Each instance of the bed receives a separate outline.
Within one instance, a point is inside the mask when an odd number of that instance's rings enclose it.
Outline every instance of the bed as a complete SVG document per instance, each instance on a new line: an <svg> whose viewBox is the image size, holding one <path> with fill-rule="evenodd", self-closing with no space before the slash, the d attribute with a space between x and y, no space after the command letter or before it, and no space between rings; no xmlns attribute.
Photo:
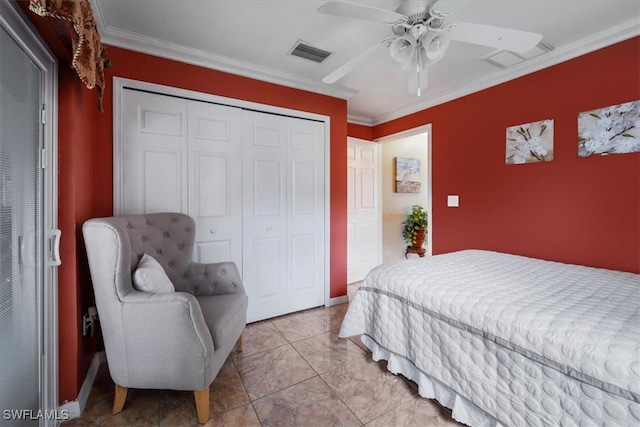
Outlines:
<svg viewBox="0 0 640 427"><path fill-rule="evenodd" d="M350 304L339 333L340 337L360 336L375 360L388 360L387 369L417 382L420 396L434 399L451 409L454 419L471 426L639 426L640 420L640 275L631 273L566 264L482 250L466 250L451 253L381 265L370 272Z"/></svg>

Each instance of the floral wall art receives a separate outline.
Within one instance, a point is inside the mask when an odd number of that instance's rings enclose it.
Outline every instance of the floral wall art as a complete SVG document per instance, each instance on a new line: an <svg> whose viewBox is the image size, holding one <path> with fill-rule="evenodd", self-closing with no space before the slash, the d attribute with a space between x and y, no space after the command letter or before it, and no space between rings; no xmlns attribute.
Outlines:
<svg viewBox="0 0 640 427"><path fill-rule="evenodd" d="M540 162L544 162L553 160L553 120L548 119L541 121L535 122L509 127L506 130L506 164L518 164Z"/></svg>
<svg viewBox="0 0 640 427"><path fill-rule="evenodd" d="M584 112L578 114L578 153L580 157L588 157L592 155L602 155L640 152L640 101L635 101Z"/></svg>
<svg viewBox="0 0 640 427"><path fill-rule="evenodd" d="M396 157L396 193L419 193L421 189L421 159L400 157Z"/></svg>

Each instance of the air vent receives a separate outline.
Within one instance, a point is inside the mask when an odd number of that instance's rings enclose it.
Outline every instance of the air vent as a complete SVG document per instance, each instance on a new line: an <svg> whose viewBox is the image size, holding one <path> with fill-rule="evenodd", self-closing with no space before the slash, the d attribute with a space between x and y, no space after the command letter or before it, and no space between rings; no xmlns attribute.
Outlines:
<svg viewBox="0 0 640 427"><path fill-rule="evenodd" d="M317 63L321 63L328 57L333 53L315 47L303 41L298 40L293 47L289 52L289 54L295 56L309 60Z"/></svg>
<svg viewBox="0 0 640 427"><path fill-rule="evenodd" d="M540 43L529 51L525 53L516 54L510 51L502 50L494 51L482 59L504 69L525 61L526 60L534 58L552 50L551 46Z"/></svg>

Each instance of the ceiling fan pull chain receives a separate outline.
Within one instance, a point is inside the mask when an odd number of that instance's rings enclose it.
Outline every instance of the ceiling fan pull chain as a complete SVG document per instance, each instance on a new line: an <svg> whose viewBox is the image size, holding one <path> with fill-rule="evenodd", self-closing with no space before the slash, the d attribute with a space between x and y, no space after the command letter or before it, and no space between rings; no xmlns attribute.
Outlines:
<svg viewBox="0 0 640 427"><path fill-rule="evenodd" d="M420 50L422 49L422 45L420 42L418 45L418 49L416 49L417 63L417 83L418 81L417 90L417 97L421 97L420 73L421 69L420 56Z"/></svg>

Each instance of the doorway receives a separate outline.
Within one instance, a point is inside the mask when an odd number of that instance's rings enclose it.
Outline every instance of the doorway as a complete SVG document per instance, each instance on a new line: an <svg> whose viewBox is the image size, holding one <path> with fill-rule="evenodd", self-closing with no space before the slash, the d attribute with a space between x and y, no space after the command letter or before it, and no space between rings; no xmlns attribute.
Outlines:
<svg viewBox="0 0 640 427"><path fill-rule="evenodd" d="M425 243L426 255L432 255L432 204L431 129L431 125L428 125L385 137L379 140L381 152L381 197L383 228L382 234L383 248L382 262L387 263L405 259L405 253L407 245L402 236L402 227L413 205L417 204L422 206L427 212L429 221ZM396 178L395 161L398 157L417 159L420 163L420 187L418 192L412 193L397 192L395 185ZM409 254L409 258L418 256L414 254Z"/></svg>
<svg viewBox="0 0 640 427"><path fill-rule="evenodd" d="M432 174L431 151L431 124L380 138L374 142L361 140L349 137L347 154L348 210L348 255L347 284L353 284L362 281L370 270L379 264L397 261L405 258L406 244L402 237L402 225L414 204L422 205L428 214L429 224L427 228L426 255L432 255ZM396 193L395 158L408 157L420 160L421 189L416 193ZM410 253L407 257L418 257Z"/></svg>

